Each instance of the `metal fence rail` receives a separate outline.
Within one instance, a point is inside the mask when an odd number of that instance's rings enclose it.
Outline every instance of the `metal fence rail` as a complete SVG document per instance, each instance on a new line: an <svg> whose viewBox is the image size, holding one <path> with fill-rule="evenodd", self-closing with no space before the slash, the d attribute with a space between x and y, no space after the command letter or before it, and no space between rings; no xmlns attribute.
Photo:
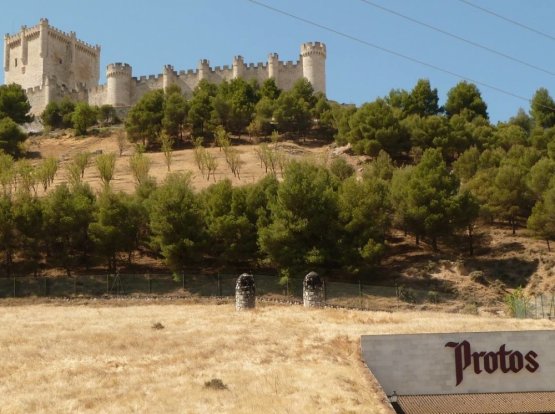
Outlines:
<svg viewBox="0 0 555 414"><path fill-rule="evenodd" d="M98 274L96 275L83 275L51 277L36 277L28 276L20 277L0 278L0 298L21 297L100 297L111 296L130 297L153 296L198 297L234 297L237 275L231 274L202 275L194 274L187 274L183 277L177 277L167 274ZM380 286L361 283L348 283L324 279L324 293L326 305L368 310L388 310L402 308L409 309L415 305L443 303L455 300L455 295L439 291L408 288L404 286ZM264 299L291 302L303 302L303 278L280 279L277 275L254 275L257 297ZM521 297L512 301L507 313L517 318L555 319L555 293ZM507 306L500 302L499 306Z"/></svg>
<svg viewBox="0 0 555 414"><path fill-rule="evenodd" d="M235 293L235 284L237 275L229 274L205 275L186 274L185 277L177 277L167 274L106 274L104 275L83 275L52 277L22 277L0 278L0 298L17 297L71 297L132 296L162 295L204 297L233 297ZM383 310L402 305L406 306L425 303L437 303L452 300L453 296L447 293L406 288L402 286L381 286L324 280L325 301L327 305L372 310ZM303 288L303 278L289 278L284 280L274 275L255 275L257 297L270 299L302 302Z"/></svg>

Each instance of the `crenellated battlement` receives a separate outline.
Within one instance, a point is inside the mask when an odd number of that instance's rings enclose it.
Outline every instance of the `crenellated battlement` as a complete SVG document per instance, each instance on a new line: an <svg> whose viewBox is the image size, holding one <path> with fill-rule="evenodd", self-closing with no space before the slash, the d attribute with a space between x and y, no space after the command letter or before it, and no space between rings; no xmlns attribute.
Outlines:
<svg viewBox="0 0 555 414"><path fill-rule="evenodd" d="M76 45L81 46L83 49L95 54L99 54L101 49L100 44L93 45L77 38L76 33L72 31L68 33L57 28L53 26L49 25L48 19L41 19L39 25L34 27L39 28L41 24L45 24L48 29L48 33L53 36L58 38L58 39L66 42L70 42L74 41Z"/></svg>
<svg viewBox="0 0 555 414"><path fill-rule="evenodd" d="M301 56L318 55L322 55L320 56L326 57L326 47L324 43L318 42L308 42L301 45Z"/></svg>

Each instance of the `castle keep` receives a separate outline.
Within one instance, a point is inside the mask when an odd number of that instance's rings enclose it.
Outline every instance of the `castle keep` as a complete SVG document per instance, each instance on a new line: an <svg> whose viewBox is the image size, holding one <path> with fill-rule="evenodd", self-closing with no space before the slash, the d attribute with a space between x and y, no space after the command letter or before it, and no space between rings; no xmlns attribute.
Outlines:
<svg viewBox="0 0 555 414"><path fill-rule="evenodd" d="M137 77L133 77L132 68L128 63L115 63L107 65L105 85L99 85L100 63L100 46L86 43L78 39L75 32L65 33L51 26L47 19L41 19L38 25L30 28L23 26L18 34L11 35L7 34L4 38L4 72L6 84L15 83L21 85L26 91L34 114L40 114L49 102L56 101L66 97L75 101L83 101L93 105L101 105L108 104L118 108L124 108L132 106L148 91L165 88L173 84L178 85L186 96L190 96L199 81L204 79L215 84L240 77L246 80L257 80L259 84L273 77L280 89L289 90L297 80L304 77L311 82L316 92L326 92L325 70L326 46L321 42L303 43L298 61L280 61L277 54L270 54L267 62L245 64L242 56L235 56L232 65L212 68L207 60L202 59L195 70L177 71L170 65L165 65L161 74Z"/></svg>

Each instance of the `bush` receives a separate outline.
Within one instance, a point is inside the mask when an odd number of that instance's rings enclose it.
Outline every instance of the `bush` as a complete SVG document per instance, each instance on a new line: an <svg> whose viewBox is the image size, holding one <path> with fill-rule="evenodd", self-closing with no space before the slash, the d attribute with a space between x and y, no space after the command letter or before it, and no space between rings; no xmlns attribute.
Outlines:
<svg viewBox="0 0 555 414"><path fill-rule="evenodd" d="M530 299L526 296L521 286L512 292L507 294L505 297L505 304L507 305L508 309L510 315L517 318L525 318L530 312Z"/></svg>

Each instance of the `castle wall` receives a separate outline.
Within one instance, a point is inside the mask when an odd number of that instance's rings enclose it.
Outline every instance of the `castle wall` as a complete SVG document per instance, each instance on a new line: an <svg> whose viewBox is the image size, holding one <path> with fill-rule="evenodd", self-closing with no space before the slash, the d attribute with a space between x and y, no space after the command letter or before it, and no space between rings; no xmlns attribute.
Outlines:
<svg viewBox="0 0 555 414"><path fill-rule="evenodd" d="M31 113L36 116L40 115L46 107L48 100L47 91L44 86L37 86L37 87L26 90L27 96L31 105Z"/></svg>
<svg viewBox="0 0 555 414"><path fill-rule="evenodd" d="M280 89L287 90L291 89L296 81L303 77L303 68L301 63L297 61L297 62L288 61L283 63L280 63L278 71L278 78L277 85Z"/></svg>
<svg viewBox="0 0 555 414"><path fill-rule="evenodd" d="M159 75L142 76L138 78L132 78L131 87L131 106L138 102L143 95L151 91L163 88L163 78L161 74Z"/></svg>
<svg viewBox="0 0 555 414"><path fill-rule="evenodd" d="M100 85L102 86L97 86L93 88L88 91L88 101L89 105L93 105L100 106L104 105L107 101L107 85Z"/></svg>

